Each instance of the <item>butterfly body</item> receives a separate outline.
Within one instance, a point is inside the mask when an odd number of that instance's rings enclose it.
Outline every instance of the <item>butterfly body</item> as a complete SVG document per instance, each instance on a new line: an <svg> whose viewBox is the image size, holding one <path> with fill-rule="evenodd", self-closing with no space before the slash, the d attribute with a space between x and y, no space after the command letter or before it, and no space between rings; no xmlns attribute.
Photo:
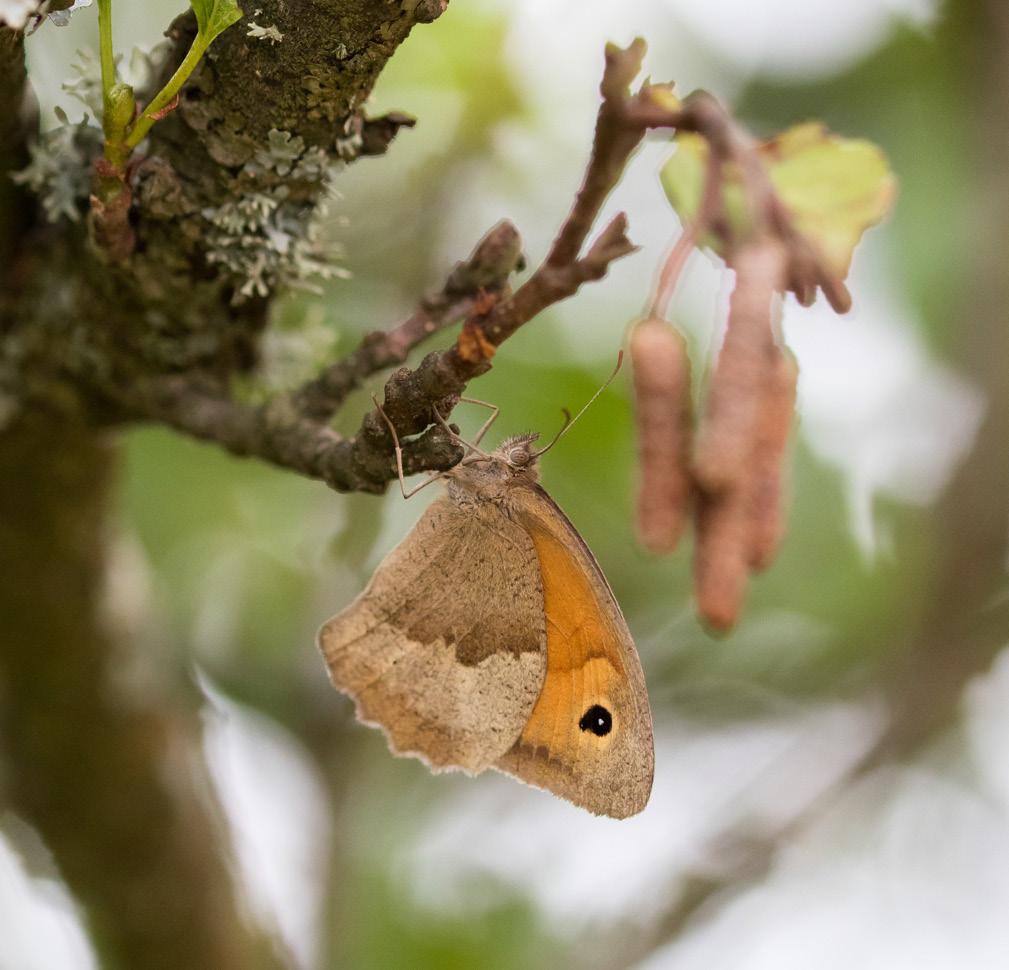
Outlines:
<svg viewBox="0 0 1009 970"><path fill-rule="evenodd" d="M650 792L653 767L652 725L641 667L623 616L595 559L563 513L539 485L533 434L509 439L490 455L471 456L446 474L447 492L430 506L410 533L381 563L364 593L320 630L319 642L335 686L355 699L359 720L382 727L395 754L419 756L435 770L459 769L474 774L491 767L553 792L597 814L625 817L643 809Z"/></svg>

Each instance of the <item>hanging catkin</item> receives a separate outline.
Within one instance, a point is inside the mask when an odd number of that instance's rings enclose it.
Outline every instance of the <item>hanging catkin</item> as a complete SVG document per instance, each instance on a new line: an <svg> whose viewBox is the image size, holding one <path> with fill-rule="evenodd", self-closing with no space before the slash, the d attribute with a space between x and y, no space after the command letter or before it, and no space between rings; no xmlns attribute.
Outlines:
<svg viewBox="0 0 1009 970"><path fill-rule="evenodd" d="M712 628L722 633L735 626L741 612L749 580L747 500L742 489L734 488L718 494L698 493L695 502L694 586L698 614Z"/></svg>
<svg viewBox="0 0 1009 970"><path fill-rule="evenodd" d="M638 532L643 545L654 553L669 553L676 547L685 526L691 494L690 455L691 437L690 367L685 338L664 319L649 317L633 325L629 341L633 372L640 475L637 500Z"/></svg>
<svg viewBox="0 0 1009 970"><path fill-rule="evenodd" d="M784 284L787 253L776 239L765 237L740 247L733 260L737 280L730 301L728 325L708 394L699 434L694 470L699 483L709 493L718 493L740 483L746 474L760 408L765 375L775 348L771 325L773 298Z"/></svg>
<svg viewBox="0 0 1009 970"><path fill-rule="evenodd" d="M731 299L726 333L708 392L693 468L697 490L695 521L695 592L699 614L713 628L724 632L734 626L741 612L749 579L755 537L750 515L758 489L752 460L767 403L767 390L779 351L775 343L772 322L776 294L784 286L787 254L780 242L768 236L740 246L731 261L737 277Z"/></svg>
<svg viewBox="0 0 1009 970"><path fill-rule="evenodd" d="M799 365L790 351L778 349L768 370L750 461L750 478L748 512L749 528L749 564L755 572L768 568L774 557L782 534L784 464L787 444L793 421Z"/></svg>

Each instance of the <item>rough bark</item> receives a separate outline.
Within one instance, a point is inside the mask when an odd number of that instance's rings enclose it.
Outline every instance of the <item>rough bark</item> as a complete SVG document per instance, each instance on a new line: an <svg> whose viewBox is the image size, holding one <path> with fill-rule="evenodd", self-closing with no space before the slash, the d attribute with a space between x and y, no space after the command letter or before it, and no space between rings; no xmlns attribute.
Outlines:
<svg viewBox="0 0 1009 970"><path fill-rule="evenodd" d="M107 515L114 485L115 447L107 437L88 428L33 417L0 436L0 570L0 737L3 743L3 794L6 801L39 831L81 905L104 966L111 968L252 968L279 965L268 945L243 924L234 898L218 825L206 811L192 705L159 689L130 689L126 672L135 661L104 607L108 540Z"/></svg>
<svg viewBox="0 0 1009 970"><path fill-rule="evenodd" d="M348 490L381 491L395 474L390 437L372 412L357 436L343 440L326 421L362 379L398 362L433 332L465 318L462 336L450 351L429 356L417 371L399 370L387 385L386 409L404 435L425 430L433 405L451 407L469 379L488 370L495 347L545 307L604 275L611 261L632 251L621 216L581 255L598 210L645 129L597 143L583 193L561 235L565 241L514 295L508 278L522 264L518 235L508 223L498 226L409 319L321 373L316 380L255 408L233 398L231 379L255 367L271 296L290 281L280 272L243 294L242 269L221 258L221 211L266 200L282 210L296 242L305 237L328 182L327 165L382 151L407 119L397 115L369 121L360 109L381 68L415 23L431 20L444 8L443 0L290 3L261 0L256 20L276 26L284 38L276 47L248 38L244 22L222 35L185 89L177 110L158 125L130 174L132 251L113 259L90 239L83 198L78 222L47 223L32 197L9 183L6 173L23 165L30 124L16 111L25 93L21 38L4 31L0 100L8 136L3 143L3 244L18 257L5 265L0 304L0 543L6 580L0 594L0 727L6 799L40 832L86 915L105 964L113 968L256 967L276 961L268 945L243 926L225 865L215 849L222 841L191 750L198 733L192 702L161 690L124 694L120 681L129 657L101 609L108 540L108 500L115 476L115 450L103 436L132 421L158 421ZM462 452L439 425L406 446L407 471L450 467ZM610 56L607 117L619 122L628 82L640 65L642 45ZM174 22L166 74L181 60L195 28L191 14ZM270 145L297 146L294 170L285 171Z"/></svg>
<svg viewBox="0 0 1009 970"><path fill-rule="evenodd" d="M255 366L270 293L300 271L294 256L262 277L262 286L236 301L250 263L276 256L265 236L243 249L219 224L229 206L272 205L297 244L308 229L328 184L331 168L383 149L404 120L397 118L369 121L361 109L384 63L418 20L432 19L430 4L320 2L300 5L264 0L257 7L259 21L276 25L285 38L276 46L249 38L244 20L219 37L183 91L177 110L155 126L147 145L132 161L134 252L125 262L112 266L88 241L82 227L40 225L22 241L24 289L5 301L8 337L4 353L9 393L28 407L38 404L84 415L91 421L120 420L132 416L122 393L158 375L196 374L226 395L229 378ZM165 66L166 75L180 62L195 32L194 17L186 13L168 31L174 45ZM285 172L270 153L271 130L301 147L301 166ZM246 260L237 269L226 259Z"/></svg>

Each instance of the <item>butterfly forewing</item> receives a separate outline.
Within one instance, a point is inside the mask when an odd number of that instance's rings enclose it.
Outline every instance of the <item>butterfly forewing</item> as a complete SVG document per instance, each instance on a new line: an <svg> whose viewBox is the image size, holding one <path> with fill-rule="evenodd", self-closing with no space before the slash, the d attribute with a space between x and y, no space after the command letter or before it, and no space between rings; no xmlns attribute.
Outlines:
<svg viewBox="0 0 1009 970"><path fill-rule="evenodd" d="M493 764L513 745L528 720L543 682L546 666L543 597L535 548L527 532L492 505L461 507L445 496L435 501L403 541L381 563L367 588L351 605L324 625L318 639L335 686L355 699L359 720L383 727L394 753L419 756L436 769L459 768L474 774Z"/></svg>

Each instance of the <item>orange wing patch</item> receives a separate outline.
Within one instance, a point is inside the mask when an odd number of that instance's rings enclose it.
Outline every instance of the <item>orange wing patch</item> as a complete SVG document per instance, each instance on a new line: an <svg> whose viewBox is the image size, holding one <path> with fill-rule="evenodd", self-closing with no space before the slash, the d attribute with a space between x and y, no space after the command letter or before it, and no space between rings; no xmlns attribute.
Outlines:
<svg viewBox="0 0 1009 970"><path fill-rule="evenodd" d="M616 631L601 610L586 570L570 553L555 534L542 528L529 530L540 563L546 619L547 647L547 668L543 687L518 743L523 756L546 759L574 771L580 749L590 745L596 749L606 746L619 730L619 713L614 710L615 688L626 676L620 655ZM601 737L579 728L579 722L589 708L598 703L612 713L614 729L612 735Z"/></svg>
<svg viewBox="0 0 1009 970"><path fill-rule="evenodd" d="M552 792L595 813L622 819L643 810L651 790L654 762L652 726L644 680L631 636L604 577L589 551L571 525L545 492L535 486L519 491L516 517L532 541L540 570L546 638L546 672L528 720L511 749L494 764L497 769Z"/></svg>

